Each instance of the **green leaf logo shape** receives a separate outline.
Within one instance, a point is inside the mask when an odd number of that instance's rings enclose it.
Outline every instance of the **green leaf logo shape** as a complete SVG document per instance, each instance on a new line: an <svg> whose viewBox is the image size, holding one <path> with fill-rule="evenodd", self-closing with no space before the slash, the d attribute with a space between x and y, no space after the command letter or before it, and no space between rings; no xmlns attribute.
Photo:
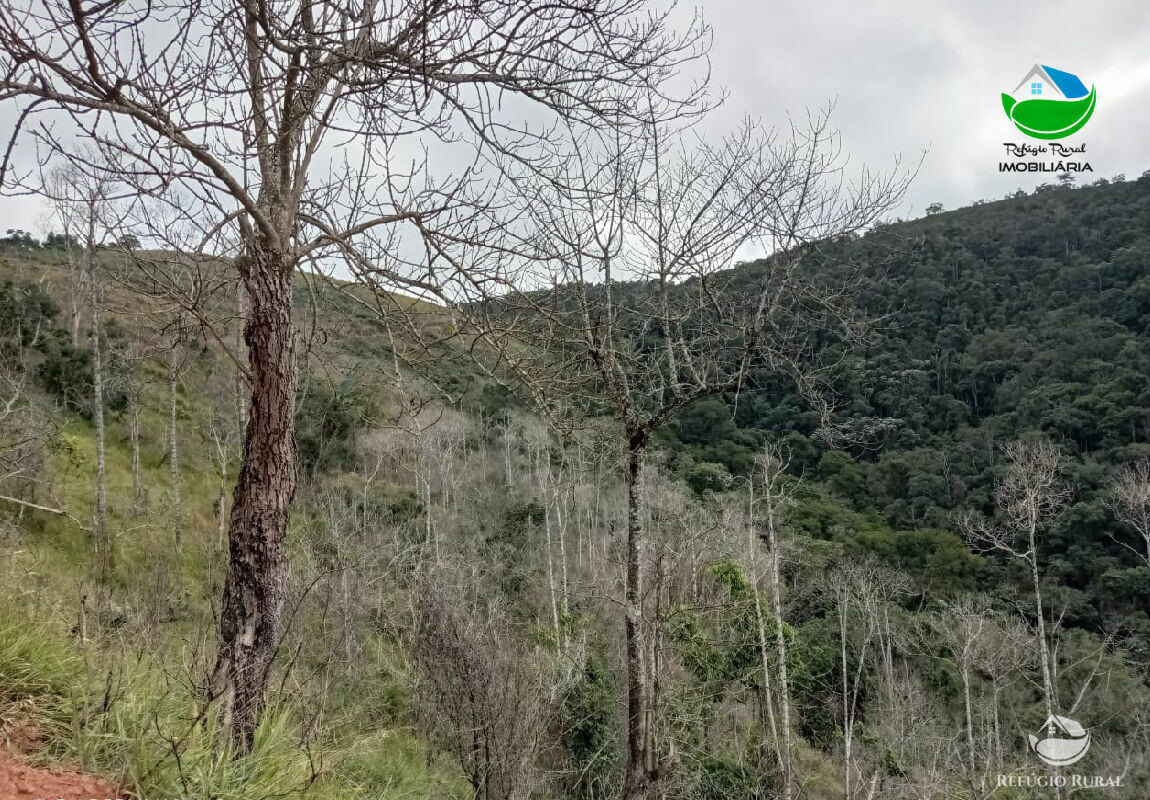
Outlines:
<svg viewBox="0 0 1150 800"><path fill-rule="evenodd" d="M1096 88L1092 85L1088 93L1080 80L1075 75L1051 68L1035 66L1015 91L1015 96L1002 92L1001 99L1005 113L1020 131L1030 137L1047 140L1064 138L1080 130L1091 119L1096 103ZM1027 96L1027 88L1032 96ZM1020 89L1023 96L1019 98Z"/></svg>

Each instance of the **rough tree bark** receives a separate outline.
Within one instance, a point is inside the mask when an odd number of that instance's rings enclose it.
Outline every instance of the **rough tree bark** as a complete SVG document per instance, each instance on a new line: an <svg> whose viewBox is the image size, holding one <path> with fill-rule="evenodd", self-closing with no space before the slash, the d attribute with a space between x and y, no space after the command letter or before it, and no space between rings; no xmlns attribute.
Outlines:
<svg viewBox="0 0 1150 800"><path fill-rule="evenodd" d="M241 465L234 494L229 526L229 567L225 583L220 621L220 647L212 679L212 694L225 698L225 707L237 745L249 750L263 711L269 671L279 639L287 576L285 539L289 511L297 485L294 448L295 338L291 314L291 281L293 262L273 250L253 247L238 263L248 300L248 314L244 335L248 351L252 388Z"/></svg>

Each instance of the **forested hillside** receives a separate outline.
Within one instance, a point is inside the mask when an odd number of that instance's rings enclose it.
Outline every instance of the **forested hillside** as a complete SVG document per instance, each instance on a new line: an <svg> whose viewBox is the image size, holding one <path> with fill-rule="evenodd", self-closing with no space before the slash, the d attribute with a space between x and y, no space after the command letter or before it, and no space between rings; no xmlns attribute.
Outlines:
<svg viewBox="0 0 1150 800"><path fill-rule="evenodd" d="M1048 436L1068 458L1075 497L1048 532L1042 559L1062 623L1123 637L1143 655L1150 654L1150 575L1145 541L1108 508L1107 485L1115 469L1150 454L1150 177L1075 189L1061 186L884 227L859 243L833 248L833 259L863 260L875 266L858 288L858 301L874 325L865 348L837 354L829 382L835 406L834 429L847 440L843 450L827 450L818 417L796 392L762 374L760 382L773 388L745 393L738 401L700 403L680 417L672 442L681 475L699 489L714 484L716 463L732 475L746 474L763 437L783 437L792 453L790 470L827 488L837 505L806 510L802 524L813 536L832 537L840 520L837 503L882 520L892 531L955 530L955 516L965 508L992 513L994 482L1001 477L1000 446L1019 437ZM1005 582L993 559L981 564L980 584ZM885 532L870 544L891 553L900 534ZM970 589L975 574L963 573ZM754 264L739 268L754 275Z"/></svg>
<svg viewBox="0 0 1150 800"><path fill-rule="evenodd" d="M213 328L142 292L133 243L102 247L85 268L75 242L11 233L0 249L0 731L30 730L32 757L101 774L135 796L600 800L620 796L627 753L626 447L609 417L546 418L476 365L439 309L401 300L403 326L360 290L301 275L296 284L299 389L293 404L300 480L288 540L287 623L275 657L266 715L249 753L218 757L225 720L206 702L247 394L224 345L239 335L243 296L224 273L192 285L211 301ZM860 798L1049 798L1049 787L1001 787L997 776L1048 772L1026 743L1055 711L1088 727L1093 745L1078 771L1121 778L1120 785L1076 791L1077 798L1146 797L1150 771L1150 513L1150 431L1150 177L1077 189L1061 187L879 227L867 235L826 244L811 269L862 264L855 300L872 323L863 344L828 344L824 391L834 410L824 419L784 375L757 364L744 390L700 399L678 412L644 455L640 516L648 531L642 638L651 680L645 749L660 798ZM416 357L395 342L406 324L448 342ZM737 266L732 283L752 282L764 263Z"/></svg>

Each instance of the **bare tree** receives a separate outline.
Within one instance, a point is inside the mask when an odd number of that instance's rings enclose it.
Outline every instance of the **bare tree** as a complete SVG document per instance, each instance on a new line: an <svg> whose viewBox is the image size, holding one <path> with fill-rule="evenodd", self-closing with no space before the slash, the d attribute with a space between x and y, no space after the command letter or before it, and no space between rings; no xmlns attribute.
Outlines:
<svg viewBox="0 0 1150 800"><path fill-rule="evenodd" d="M872 560L864 560L857 563L849 562L840 566L832 579L832 592L834 597L840 638L840 679L843 740L844 795L845 800L854 800L863 784L863 772L855 745L860 708L859 704L869 658L888 660L889 632L884 630L887 603L906 589L904 577ZM878 774L878 770L872 774L868 797L872 797Z"/></svg>
<svg viewBox="0 0 1150 800"><path fill-rule="evenodd" d="M1030 636L1020 624L1003 618L992 611L985 599L977 595L960 596L931 616L929 629L923 652L937 655L939 640L944 645L943 654L936 656L952 664L958 673L962 689L963 711L963 731L961 745L955 746L965 754L958 760L963 778L970 785L971 796L990 797L997 788L986 783L986 774L1003 767L1000 721L1001 693L1008 683L1007 679L1015 675L1031 660L1033 649ZM989 698L981 689L985 684L984 679L989 679ZM950 769L951 776L959 770Z"/></svg>
<svg viewBox="0 0 1150 800"><path fill-rule="evenodd" d="M1046 527L1059 516L1072 494L1072 488L1061 476L1063 460L1059 449L1048 440L1014 441L1005 446L1006 471L996 487L995 496L1001 519L996 522L979 518L968 514L961 518L960 525L971 545L982 550L1001 552L1025 562L1031 577L1036 629L1043 682L1043 692L1048 720L1054 716L1057 697L1043 602L1039 561L1039 544Z"/></svg>
<svg viewBox="0 0 1150 800"><path fill-rule="evenodd" d="M114 552L107 522L107 496L105 438L104 370L101 343L101 309L100 282L96 279L92 265L94 244L89 242L86 247L89 269L91 334L93 397L93 420L95 428L96 461L95 514L94 534L97 545L97 572L101 582L108 582L115 564Z"/></svg>
<svg viewBox="0 0 1150 800"><path fill-rule="evenodd" d="M567 533L571 512L572 474L566 449L553 443L548 429L540 425L527 427L526 434L529 455L532 465L535 490L543 501L543 522L547 555L547 573L553 629L560 652L565 652L568 644L567 623L570 613L570 588L567 543Z"/></svg>
<svg viewBox="0 0 1150 800"><path fill-rule="evenodd" d="M973 673L978 657L978 650L982 643L982 636L986 621L984 616L969 598L950 605L940 621L939 628L946 639L958 666L963 689L964 716L967 756L967 767L973 777L978 767L978 760L976 755L973 702Z"/></svg>
<svg viewBox="0 0 1150 800"><path fill-rule="evenodd" d="M1031 633L1021 621L1004 618L991 617L984 624L975 660L978 667L990 681L990 718L988 724L986 766L988 772L992 767L1001 770L1005 762L1001 714L1003 693L1020 677L1021 671L1033 661L1033 647Z"/></svg>
<svg viewBox="0 0 1150 800"><path fill-rule="evenodd" d="M502 235L532 242L531 259L490 258L461 247L436 249L436 254L478 278L460 290L470 302L456 306L460 330L476 339L472 349L496 376L509 373L554 420L561 405L609 416L626 453L625 479L628 495L624 614L628 659L628 754L625 795L631 800L646 797L659 770L647 729L651 674L644 641L645 549L640 492L643 455L654 433L696 399L743 389L752 365L792 373L807 390L812 387L811 331L851 336L857 331L845 297L849 284L822 285L804 267L814 243L854 233L873 222L901 197L906 178L865 174L849 187L826 114L812 118L809 129L765 133L749 123L721 141L697 141L691 130L664 122L653 112L643 137L587 139L580 155L552 183L536 184L523 213L530 222ZM750 273L725 272L741 248L756 244L775 254Z"/></svg>
<svg viewBox="0 0 1150 800"><path fill-rule="evenodd" d="M213 404L203 423L204 438L211 443L213 460L218 480L216 501L218 546L222 552L226 539L228 516L228 492L231 465L237 455L237 446L242 430L242 424L234 409L228 409L228 399L234 404L234 377L230 371L217 367L209 374L208 387Z"/></svg>
<svg viewBox="0 0 1150 800"><path fill-rule="evenodd" d="M69 263L73 263L73 239L79 242L81 250L80 285L88 289L89 340L92 357L92 419L95 430L96 470L93 503L93 534L97 579L102 583L107 583L115 566L113 540L108 530L105 404L105 355L102 346L103 281L98 273L96 253L109 229L115 225L111 211L113 185L98 157L87 154L94 170L86 171L69 165L55 169L49 179L48 194L63 228ZM72 335L76 338L79 325L79 315L76 306L77 287L73 284Z"/></svg>
<svg viewBox="0 0 1150 800"><path fill-rule="evenodd" d="M183 375L191 358L189 336L182 314L177 313L174 319L166 325L165 336L166 340L165 353L167 380L167 457L169 477L170 520L172 528L174 550L177 554L182 552L183 546L184 518L182 480L180 460L179 411L179 393Z"/></svg>
<svg viewBox="0 0 1150 800"><path fill-rule="evenodd" d="M129 438L131 446L131 467L132 495L131 508L133 516L137 516L142 509L144 498L144 490L141 480L140 470L141 464L141 441L140 414L144 391L145 381L136 369L128 369L125 390L127 404ZM144 357L145 353L138 335L127 346L127 359L130 365Z"/></svg>
<svg viewBox="0 0 1150 800"><path fill-rule="evenodd" d="M31 383L34 373L33 353L46 335L52 321L36 298L37 287L12 284L0 290L9 295L6 306L11 311L0 320L0 413L0 498L6 507L15 506L21 515L25 509L42 510L59 515L66 515L65 509L33 502L38 478L46 457L45 449L52 432L49 418L33 400Z"/></svg>
<svg viewBox="0 0 1150 800"><path fill-rule="evenodd" d="M68 267L69 329L73 347L81 347L81 332L82 308L85 302L84 286L86 277L83 266L78 233L84 226L82 210L72 201L76 199L76 171L62 165L52 170L44 182L53 206L49 224L61 226L61 241Z"/></svg>
<svg viewBox="0 0 1150 800"><path fill-rule="evenodd" d="M423 555L435 564L441 560L443 548L441 538L443 523L446 519L457 490L455 461L462 447L466 432L466 422L460 415L437 404L425 404L416 401L398 421L398 428L391 432L393 456L398 459L407 473L413 477L423 511Z"/></svg>
<svg viewBox="0 0 1150 800"><path fill-rule="evenodd" d="M478 800L527 800L540 783L538 759L546 730L559 694L547 664L528 648L512 644L519 635L497 606L485 605L481 599L456 596L430 588L430 581L418 602L414 649L421 676L419 689L426 711L426 723L432 732L441 734L463 769ZM458 586L461 577L444 574L437 566L433 580L444 586ZM472 609L466 614L459 606Z"/></svg>
<svg viewBox="0 0 1150 800"><path fill-rule="evenodd" d="M1111 482L1108 504L1119 520L1133 528L1142 537L1146 552L1138 554L1150 569L1150 461L1143 459L1126 465Z"/></svg>
<svg viewBox="0 0 1150 800"><path fill-rule="evenodd" d="M293 330L292 283L298 265L342 261L380 287L434 292L442 288L441 263L428 264L423 248L406 246L404 225L425 241L459 241L478 212L496 207L497 157L537 172L562 153L556 143L568 128L627 120L653 87L670 106L676 101L662 88L681 63L701 55L708 31L697 21L681 36L669 31L666 11L648 13L643 0L604 0L582 4L528 4L506 0L366 3L354 11L334 0L302 4L232 0L103 3L74 0L18 0L0 7L0 98L21 106L0 171L0 185L11 191L35 190L11 162L16 137L30 135L49 156L87 164L46 120L65 121L69 132L94 143L139 199L132 233L141 242L197 253L236 255L226 269L201 258L199 280L179 297L202 324L218 323L201 311L208 288L226 286L213 275L237 276L244 286L246 359L234 353L252 388L243 451L229 524L229 569L223 590L218 654L208 693L224 698L237 751L247 750L263 713L266 683L282 625L287 567L284 537L297 480L293 450L296 336ZM436 176L427 168L431 160L457 168Z"/></svg>
<svg viewBox="0 0 1150 800"><path fill-rule="evenodd" d="M769 672L767 640L760 598L757 552L762 529L768 548L767 580L770 590L770 605L773 617L775 653L778 682L777 694L780 710L780 727L779 757L783 783L783 800L789 800L794 796L795 782L793 762L790 686L787 667L787 646L782 595L781 552L786 513L793 502L784 483L787 462L777 447L768 442L756 459L755 471L748 482L749 552L761 657L764 679L769 684Z"/></svg>

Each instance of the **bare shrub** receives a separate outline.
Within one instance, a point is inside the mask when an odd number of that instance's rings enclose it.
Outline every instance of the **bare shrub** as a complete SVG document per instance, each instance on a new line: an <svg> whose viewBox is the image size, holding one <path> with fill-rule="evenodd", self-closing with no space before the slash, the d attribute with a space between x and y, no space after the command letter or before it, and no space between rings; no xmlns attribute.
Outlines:
<svg viewBox="0 0 1150 800"><path fill-rule="evenodd" d="M419 674L418 691L423 725L455 756L478 797L484 800L522 800L530 796L541 782L539 758L558 694L551 670L540 650L527 647L520 632L497 604L489 603L470 609L462 594L447 588L452 576L442 570L431 574L417 598L413 649Z"/></svg>

